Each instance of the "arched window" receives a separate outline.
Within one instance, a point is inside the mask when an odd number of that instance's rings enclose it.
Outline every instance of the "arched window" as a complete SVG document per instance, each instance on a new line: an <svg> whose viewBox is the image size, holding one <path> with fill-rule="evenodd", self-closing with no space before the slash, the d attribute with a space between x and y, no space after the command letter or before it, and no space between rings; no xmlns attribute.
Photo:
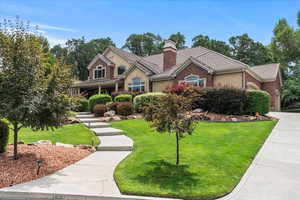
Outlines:
<svg viewBox="0 0 300 200"><path fill-rule="evenodd" d="M141 79L137 77L135 78L133 78L131 83L128 84L128 91L137 92L145 91L145 83L140 81L142 80Z"/></svg>
<svg viewBox="0 0 300 200"><path fill-rule="evenodd" d="M122 65L118 67L117 70L117 74L119 75L123 74L126 70L126 67Z"/></svg>
<svg viewBox="0 0 300 200"><path fill-rule="evenodd" d="M200 86L204 87L205 85L205 79L202 79L197 76L193 75L189 75L191 76L187 76L182 83L189 84L189 85Z"/></svg>
<svg viewBox="0 0 300 200"><path fill-rule="evenodd" d="M95 70L94 71L94 79L98 79L106 77L105 76L105 67L101 66L97 66Z"/></svg>

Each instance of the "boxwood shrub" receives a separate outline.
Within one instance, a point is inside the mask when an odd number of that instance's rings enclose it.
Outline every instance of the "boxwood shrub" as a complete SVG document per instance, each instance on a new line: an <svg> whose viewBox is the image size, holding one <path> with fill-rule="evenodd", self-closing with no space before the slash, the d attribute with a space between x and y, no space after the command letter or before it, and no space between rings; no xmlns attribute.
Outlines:
<svg viewBox="0 0 300 200"><path fill-rule="evenodd" d="M98 95L94 95L89 98L89 108L92 112L93 111L93 107L98 104L106 104L113 101L112 100L112 99L110 95L106 94L96 94Z"/></svg>
<svg viewBox="0 0 300 200"><path fill-rule="evenodd" d="M0 120L0 153L2 153L6 152L6 149L8 141L9 133L9 129L8 124L4 121Z"/></svg>
<svg viewBox="0 0 300 200"><path fill-rule="evenodd" d="M159 101L162 96L166 95L165 93L159 92L155 92L151 93L147 93L136 96L133 101L135 111L138 112L142 112L143 107L144 107L149 103L155 101Z"/></svg>
<svg viewBox="0 0 300 200"><path fill-rule="evenodd" d="M115 103L116 102L132 102L132 95L128 94L121 94L119 95L114 98Z"/></svg>
<svg viewBox="0 0 300 200"><path fill-rule="evenodd" d="M268 92L257 90L251 90L247 91L247 100L245 106L245 113L248 114L252 114L252 115L257 113L262 114L266 114L269 112L270 108L270 96Z"/></svg>

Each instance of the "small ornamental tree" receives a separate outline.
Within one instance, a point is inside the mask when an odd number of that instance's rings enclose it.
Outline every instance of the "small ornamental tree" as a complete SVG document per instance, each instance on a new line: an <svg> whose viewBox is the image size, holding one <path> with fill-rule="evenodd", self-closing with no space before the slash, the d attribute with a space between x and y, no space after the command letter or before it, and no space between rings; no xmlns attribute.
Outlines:
<svg viewBox="0 0 300 200"><path fill-rule="evenodd" d="M169 95L162 96L160 101L156 103L151 104L148 106L152 106L153 121L153 125L158 132L164 133L166 132L171 133L175 133L176 139L176 165L179 165L179 140L183 137L185 133L192 134L193 129L192 124L192 119L186 114L190 109L190 102L188 98L184 97L174 94L167 94Z"/></svg>
<svg viewBox="0 0 300 200"><path fill-rule="evenodd" d="M30 28L29 24L25 25L18 18L14 21L4 20L4 23L0 24L0 118L6 118L11 124L11 129L13 130L14 146L14 158L17 159L17 146L19 130L24 127L29 127L35 130L41 130L60 126L63 118L65 117L71 106L70 99L67 94L71 83L71 78L70 67L59 61L49 62L49 50L45 46L45 39L33 32Z"/></svg>

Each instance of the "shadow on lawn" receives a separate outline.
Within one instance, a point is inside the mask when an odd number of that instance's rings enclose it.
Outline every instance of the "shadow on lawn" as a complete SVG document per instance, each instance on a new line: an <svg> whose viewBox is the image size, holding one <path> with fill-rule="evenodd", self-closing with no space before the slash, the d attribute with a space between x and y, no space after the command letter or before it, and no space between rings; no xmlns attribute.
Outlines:
<svg viewBox="0 0 300 200"><path fill-rule="evenodd" d="M192 186L196 185L199 180L199 176L197 179L198 174L188 171L188 166L186 165L180 165L178 166L175 164L170 163L163 160L156 160L158 161L153 161L145 163L144 162L145 168L148 170L144 171L144 175L140 175L136 177L136 180L140 182L142 184L149 183L147 184L159 185L160 188L174 191L183 190L187 190L191 189Z"/></svg>

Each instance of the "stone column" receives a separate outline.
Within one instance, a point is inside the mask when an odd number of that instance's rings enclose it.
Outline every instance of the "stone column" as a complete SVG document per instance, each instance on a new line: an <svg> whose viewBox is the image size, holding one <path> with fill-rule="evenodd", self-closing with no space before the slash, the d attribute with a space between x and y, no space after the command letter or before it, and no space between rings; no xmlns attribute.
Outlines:
<svg viewBox="0 0 300 200"><path fill-rule="evenodd" d="M118 92L118 82L116 82L115 85L115 92Z"/></svg>
<svg viewBox="0 0 300 200"><path fill-rule="evenodd" d="M98 94L101 94L101 85L99 85L98 88Z"/></svg>

